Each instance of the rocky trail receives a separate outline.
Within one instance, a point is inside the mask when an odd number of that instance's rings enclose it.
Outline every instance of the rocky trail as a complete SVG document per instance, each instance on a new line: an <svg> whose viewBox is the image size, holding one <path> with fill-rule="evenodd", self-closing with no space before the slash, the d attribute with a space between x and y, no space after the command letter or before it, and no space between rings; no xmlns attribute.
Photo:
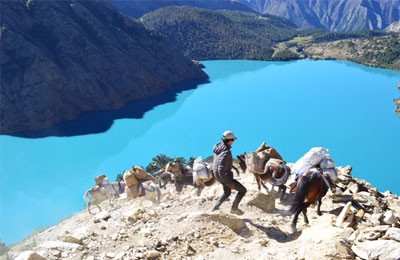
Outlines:
<svg viewBox="0 0 400 260"><path fill-rule="evenodd" d="M321 203L322 216L316 215L316 207L308 208L309 225L305 224L301 214L297 224L297 232L292 232L290 225L292 216L286 214L293 194L287 194L284 200L280 201L277 189L268 193L263 190L259 192L253 175L248 173L242 174L238 178L246 187L248 191L239 207L246 213L240 217L229 213L235 192L231 195L230 200L224 203L219 211L211 212L212 207L223 190L220 184L205 188L200 196L196 196L196 190L188 185L180 194L176 193L174 185L170 184L163 190L163 195L160 205L155 205L150 201L117 199L112 208L107 200L101 204L102 212L95 208L92 215L85 210L42 232L33 235L22 242L11 247L7 254L3 255L0 259L83 259L87 260L102 259L281 259L400 259L400 198L388 191L381 193L365 181L351 177L351 167L337 167L339 188L334 195L330 190ZM365 209L358 210L348 202L352 199L360 203Z"/></svg>

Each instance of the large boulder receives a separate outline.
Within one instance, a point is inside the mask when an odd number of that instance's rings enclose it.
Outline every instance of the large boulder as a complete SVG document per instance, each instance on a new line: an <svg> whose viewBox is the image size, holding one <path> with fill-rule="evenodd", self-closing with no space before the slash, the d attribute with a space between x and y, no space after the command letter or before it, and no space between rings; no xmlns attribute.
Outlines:
<svg viewBox="0 0 400 260"><path fill-rule="evenodd" d="M367 241L354 244L351 249L356 255L362 259L387 259L387 260L391 259L396 260L394 259L399 259L400 255L400 243L396 241L392 240L376 240L372 241Z"/></svg>

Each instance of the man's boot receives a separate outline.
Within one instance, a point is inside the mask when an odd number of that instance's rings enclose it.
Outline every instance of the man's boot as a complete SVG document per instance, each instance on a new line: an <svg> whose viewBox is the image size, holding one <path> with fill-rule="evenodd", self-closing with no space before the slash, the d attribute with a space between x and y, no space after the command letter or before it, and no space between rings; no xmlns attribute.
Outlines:
<svg viewBox="0 0 400 260"><path fill-rule="evenodd" d="M245 213L243 211L236 207L237 208L232 207L230 213L238 215L242 215Z"/></svg>

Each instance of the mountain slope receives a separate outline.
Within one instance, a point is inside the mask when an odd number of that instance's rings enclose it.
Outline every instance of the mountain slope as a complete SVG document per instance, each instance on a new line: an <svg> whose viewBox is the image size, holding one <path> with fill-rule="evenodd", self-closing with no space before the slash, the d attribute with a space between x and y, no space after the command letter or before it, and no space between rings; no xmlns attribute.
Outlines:
<svg viewBox="0 0 400 260"><path fill-rule="evenodd" d="M241 3L237 1L223 0L145 0L147 1L139 0L112 0L113 3L118 10L125 14L135 18L138 18L142 16L146 13L150 12L163 7L172 6L186 6L204 8L212 10L231 10L244 11L248 12L255 13L255 11L246 5Z"/></svg>
<svg viewBox="0 0 400 260"><path fill-rule="evenodd" d="M236 11L228 11L226 10L216 11L198 8L186 7L166 7L146 14L140 20L147 28L152 29L164 35L179 49L188 57L201 60L212 59L270 59L273 52L272 45L277 42L289 39L298 33L295 27L287 21L278 17L268 16L263 16Z"/></svg>
<svg viewBox="0 0 400 260"><path fill-rule="evenodd" d="M246 4L253 9L260 13L280 16L288 19L301 28L324 28L333 31L352 31L364 29L383 29L393 22L400 20L400 0L331 0L327 1L323 0L306 0L302 1L292 0L237 0L242 3Z"/></svg>
<svg viewBox="0 0 400 260"><path fill-rule="evenodd" d="M208 78L192 61L184 57L161 36L147 30L140 24L118 13L109 1L52 1L18 0L16 1L1 1L1 88L0 133L14 133L22 131L41 129L52 126L58 123L76 118L84 111L95 111L119 108L132 100L141 99L162 93L172 86L187 80Z"/></svg>
<svg viewBox="0 0 400 260"><path fill-rule="evenodd" d="M388 68L400 71L400 34L394 34L379 37L361 38L357 38L326 42L302 45L302 48L308 57L315 59L336 59L349 60L370 66Z"/></svg>

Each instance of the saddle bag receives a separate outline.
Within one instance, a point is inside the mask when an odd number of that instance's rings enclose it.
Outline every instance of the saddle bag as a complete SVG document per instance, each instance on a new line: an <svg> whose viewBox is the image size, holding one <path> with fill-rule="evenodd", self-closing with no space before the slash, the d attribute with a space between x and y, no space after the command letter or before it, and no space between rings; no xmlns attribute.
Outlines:
<svg viewBox="0 0 400 260"><path fill-rule="evenodd" d="M138 181L133 172L134 171L125 171L123 177L125 183L127 187L130 187L134 185L137 185Z"/></svg>
<svg viewBox="0 0 400 260"><path fill-rule="evenodd" d="M249 153L251 154L246 154L245 156L245 160L247 167L247 171L252 173L256 173L260 174L264 172L264 167L265 163L268 158L265 153L261 152L256 153L254 152Z"/></svg>
<svg viewBox="0 0 400 260"><path fill-rule="evenodd" d="M328 152L328 150L324 148L320 147L313 147L305 154L294 164L291 171L297 174L301 174L307 171L313 167L319 165L322 160L324 157Z"/></svg>
<svg viewBox="0 0 400 260"><path fill-rule="evenodd" d="M269 158L273 158L282 160L283 159L281 155L279 154L275 148L268 146L266 146L266 142L264 141L256 151L256 153L262 152Z"/></svg>
<svg viewBox="0 0 400 260"><path fill-rule="evenodd" d="M146 179L147 175L147 172L145 170L138 166L136 166L131 170L135 176L137 180L141 180Z"/></svg>
<svg viewBox="0 0 400 260"><path fill-rule="evenodd" d="M195 182L199 184L198 181L198 180L202 180L200 181L205 182L209 180L213 177L211 171L208 169L210 168L207 162L203 161L204 160L200 157L196 158L193 165L193 178Z"/></svg>
<svg viewBox="0 0 400 260"><path fill-rule="evenodd" d="M320 163L320 168L323 169L328 169L335 168L335 165L333 160L329 154L326 154L323 158L321 162Z"/></svg>

